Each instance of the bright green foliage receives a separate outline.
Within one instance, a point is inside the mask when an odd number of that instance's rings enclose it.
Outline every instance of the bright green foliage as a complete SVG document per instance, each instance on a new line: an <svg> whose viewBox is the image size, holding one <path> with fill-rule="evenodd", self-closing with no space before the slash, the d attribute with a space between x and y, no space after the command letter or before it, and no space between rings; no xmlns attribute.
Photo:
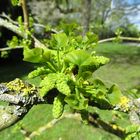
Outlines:
<svg viewBox="0 0 140 140"><path fill-rule="evenodd" d="M9 54L9 52L7 51L2 51L0 55L1 58L8 58Z"/></svg>
<svg viewBox="0 0 140 140"><path fill-rule="evenodd" d="M87 47L80 48L84 45L93 43L95 38L90 33L82 39L82 37L78 37L68 36L64 33L57 33L59 34L54 34L49 44L49 48L35 48L31 49L28 47L24 47L24 60L35 63L40 63L44 64L44 67L39 68L29 74L30 78L37 76L43 76L44 78L40 84L40 88L39 93L41 97L45 97L51 90L56 89L58 93L64 94L64 102L68 104L71 108L82 111L87 111L88 106L90 105L89 102L94 104L94 102L101 107L105 108L108 106L116 105L121 95L116 93L116 88L111 88L110 90L105 86L101 80L88 80L92 78L92 73L96 70L101 66L108 63L109 59L102 56L97 56L87 49L89 48ZM115 98L111 97L112 94L109 92L115 93ZM83 42L81 46L81 41Z"/></svg>
<svg viewBox="0 0 140 140"><path fill-rule="evenodd" d="M17 47L19 45L19 41L17 37L15 36L13 36L12 39L13 40L7 41L7 45L12 48Z"/></svg>
<svg viewBox="0 0 140 140"><path fill-rule="evenodd" d="M77 95L73 94L69 96L68 95L65 99L65 102L71 107L74 109L79 110L86 110L88 106L88 100L82 96L80 97Z"/></svg>
<svg viewBox="0 0 140 140"><path fill-rule="evenodd" d="M61 33L59 34L54 34L53 36L54 40L54 44L55 42L56 44L57 49L64 49L68 44L68 38L66 34L65 33Z"/></svg>
<svg viewBox="0 0 140 140"><path fill-rule="evenodd" d="M34 43L38 43L34 39L32 33L34 32L33 25L33 18L29 18L29 27L30 31L25 29L24 23L20 15L17 20L19 29L21 32L25 32L24 39L21 40L14 36L13 36L12 40L7 42L8 46L13 48L19 46L24 46L24 60L29 62L41 64L42 65L30 73L27 77L32 78L39 76L43 79L42 80L38 88L39 96L43 97L46 101L50 101L53 105L52 113L54 118L58 119L62 114L64 110L64 105L66 104L76 112L81 113L81 117L84 123L88 124L89 113L97 114L100 120L105 122L105 126L109 124L114 130L119 128L119 129L126 134L126 140L130 140L132 139L136 140L140 139L140 127L136 125L129 126L123 129L119 127L118 123L116 118L124 119L124 117L119 111L125 112L125 113L129 112L129 114L135 116L128 111L135 111L139 123L139 101L136 105L136 102L130 102L130 97L124 96L117 85L114 85L109 88L100 80L96 79L92 76L93 72L100 68L102 66L109 62L108 58L101 56L97 56L95 52L92 50L98 42L98 37L93 33L89 32L83 37L75 31L79 31L77 24L65 24L61 26L62 30L56 34L51 35L51 39L45 39L40 41L47 43L46 47L43 45L34 47ZM16 79L8 83L4 83L10 92L10 94L19 94L22 96L28 96L37 90L34 86L24 83L20 79ZM10 0L14 6L20 5L21 0ZM122 32L119 28L116 32L117 40L119 40ZM54 95L53 92L57 92ZM96 120L98 124L98 119ZM131 110L132 104L133 106Z"/></svg>
<svg viewBox="0 0 140 140"><path fill-rule="evenodd" d="M55 73L51 73L53 74L49 74L41 81L40 86L41 88L39 92L40 96L42 96L42 97L46 95L48 92L54 88L55 88L55 86L57 78Z"/></svg>
<svg viewBox="0 0 140 140"><path fill-rule="evenodd" d="M48 44L48 48L34 48L30 49L27 45L24 49L24 60L35 63L39 63L44 66L37 69L29 74L29 77L32 78L36 76L41 76L42 80L39 86L39 95L44 98L48 98L48 101L50 96L54 98L53 107L53 114L54 118L58 118L63 114L64 104L67 104L68 106L76 111L81 113L81 117L84 123L88 123L88 116L90 112L89 108L98 108L92 112L99 114L104 111L107 112L106 109L111 109L115 108L115 110L126 112L128 111L127 106L130 101L128 97L124 96L117 85L114 85L109 88L99 79L95 79L92 76L93 72L100 68L102 66L109 62L108 58L102 56L98 56L93 52L91 50L96 43L97 39L95 35L89 33L84 37L80 36L73 36L76 34L66 33L68 34L62 33L57 33L59 34L54 34L50 40L47 40ZM119 125L115 124L111 124L112 129L118 129L124 131ZM53 92L55 91L56 93L55 98ZM111 119L112 115L109 119L105 119L105 121ZM102 114L101 117L103 119L105 118Z"/></svg>
<svg viewBox="0 0 140 140"><path fill-rule="evenodd" d="M37 48L30 49L27 47L25 47L24 50L24 60L29 62L36 63L41 63L46 62L50 59L51 51L47 49Z"/></svg>
<svg viewBox="0 0 140 140"><path fill-rule="evenodd" d="M52 111L53 115L53 117L57 119L58 118L62 115L64 108L64 100L62 95L60 93L58 96L54 98L53 107Z"/></svg>
<svg viewBox="0 0 140 140"><path fill-rule="evenodd" d="M58 74L57 73L57 77L56 86L57 90L63 94L68 96L69 94L70 96L71 92L70 88L68 84L69 79L67 75L65 75L62 73Z"/></svg>
<svg viewBox="0 0 140 140"><path fill-rule="evenodd" d="M48 92L54 88L55 88L61 93L65 95L70 95L71 91L68 84L66 83L69 81L69 77L68 79L67 75L65 75L62 73L56 73L58 74L54 73L51 73L49 74L44 78L40 84L41 89L40 90L40 94L41 96L45 96L47 93Z"/></svg>
<svg viewBox="0 0 140 140"><path fill-rule="evenodd" d="M19 5L20 4L20 0L11 0L12 5L15 6Z"/></svg>
<svg viewBox="0 0 140 140"><path fill-rule="evenodd" d="M72 63L79 66L79 70L80 72L84 72L88 71L93 72L98 68L103 65L107 63L108 63L109 59L105 57L101 56L92 56L88 53L86 51L80 50L77 50L73 51L67 54L65 58L65 62L68 63Z"/></svg>
<svg viewBox="0 0 140 140"><path fill-rule="evenodd" d="M127 127L126 130L126 136L125 140L139 140L140 138L140 126L138 125L131 125Z"/></svg>
<svg viewBox="0 0 140 140"><path fill-rule="evenodd" d="M86 52L87 51L80 50L75 50L71 52L66 55L65 60L67 62L69 62L79 66L86 65L90 64L92 61L92 57L90 56L91 55Z"/></svg>
<svg viewBox="0 0 140 140"><path fill-rule="evenodd" d="M114 85L109 89L108 94L109 92L108 97L108 98L112 105L118 104L120 101L121 100L121 96L123 96L118 86L116 85Z"/></svg>
<svg viewBox="0 0 140 140"><path fill-rule="evenodd" d="M45 75L45 74L49 73L49 70L44 68L45 67L38 67L37 69L28 74L28 78L33 78L41 75Z"/></svg>

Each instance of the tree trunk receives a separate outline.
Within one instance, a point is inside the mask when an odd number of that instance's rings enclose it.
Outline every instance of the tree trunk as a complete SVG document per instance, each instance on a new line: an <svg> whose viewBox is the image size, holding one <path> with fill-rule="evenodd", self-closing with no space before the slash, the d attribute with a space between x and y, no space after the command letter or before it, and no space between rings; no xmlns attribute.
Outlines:
<svg viewBox="0 0 140 140"><path fill-rule="evenodd" d="M89 27L91 14L91 2L93 1L89 0L83 0L83 17L82 15L83 21L83 35L87 34L85 33L89 31Z"/></svg>

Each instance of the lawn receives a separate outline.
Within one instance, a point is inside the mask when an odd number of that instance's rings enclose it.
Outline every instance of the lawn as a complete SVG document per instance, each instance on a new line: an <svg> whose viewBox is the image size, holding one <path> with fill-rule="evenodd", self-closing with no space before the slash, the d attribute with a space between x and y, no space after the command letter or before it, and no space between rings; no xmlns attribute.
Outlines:
<svg viewBox="0 0 140 140"><path fill-rule="evenodd" d="M122 45L114 43L107 43L99 45L95 49L98 55L103 55L108 57L111 59L110 63L102 67L97 71L93 75L94 77L102 79L109 86L114 83L118 84L122 90L132 89L138 87L140 83L139 78L140 80L140 48L134 46L130 46ZM39 136L34 137L33 139L36 140L91 140L119 140L120 138L100 128L96 128L96 127L83 124L79 121L71 119L64 119L59 122L52 128L48 129ZM52 106L43 104L44 105L38 105L33 107L30 111L24 118L23 120L18 123L18 124L22 123L24 127L30 132L36 130L36 129L50 121L52 118L51 110ZM17 77L22 79L27 80L27 74L35 67L28 63L22 62L18 63L20 62L6 63L5 62L0 64L0 82L5 82L13 79ZM23 140L24 138L23 134L19 131L17 125L6 129L0 133L0 140ZM31 83L38 84L40 80L39 78L30 80ZM103 114L103 116L106 120L110 116L107 111L102 113L107 115L106 119ZM120 119L118 122L123 125L127 124L127 121L122 122Z"/></svg>
<svg viewBox="0 0 140 140"><path fill-rule="evenodd" d="M106 43L102 44L99 44L95 49L98 55L102 55L110 58L110 60L109 64L105 65L95 72L93 76L94 76L101 79L109 85L110 85L113 83L119 84L118 85L122 88L120 89L125 90L139 87L140 83L140 47L136 46L129 46L124 44L112 43Z"/></svg>

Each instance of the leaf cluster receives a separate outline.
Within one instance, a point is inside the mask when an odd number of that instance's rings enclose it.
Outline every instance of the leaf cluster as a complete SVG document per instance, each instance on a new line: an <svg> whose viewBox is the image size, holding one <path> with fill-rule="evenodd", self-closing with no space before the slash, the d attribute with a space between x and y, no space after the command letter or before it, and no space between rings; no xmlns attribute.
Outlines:
<svg viewBox="0 0 140 140"><path fill-rule="evenodd" d="M88 112L88 107L92 106L96 106L100 108L110 108L114 106L119 103L121 98L122 94L117 85L114 85L110 88L106 87L106 86L101 80L92 78L93 72L110 61L108 58L102 56L98 56L90 50L96 42L95 39L95 35L90 33L83 37L81 36L76 36L72 34L67 35L65 32L60 32L62 33L53 34L51 39L49 41L47 48L29 48L27 45L24 49L24 60L30 62L34 63L38 63L42 66L31 72L27 77L32 78L39 76L43 79L42 80L39 86L40 90L39 91L40 96L44 98L49 98L50 93L54 99L53 103L54 107L53 113L55 115L54 110L60 111L58 114L53 116L61 116L63 112L64 108L66 104L71 108L83 114L87 114L84 112ZM60 109L56 110L56 105ZM55 95L54 95L54 90L56 91ZM80 115L83 116L85 115Z"/></svg>

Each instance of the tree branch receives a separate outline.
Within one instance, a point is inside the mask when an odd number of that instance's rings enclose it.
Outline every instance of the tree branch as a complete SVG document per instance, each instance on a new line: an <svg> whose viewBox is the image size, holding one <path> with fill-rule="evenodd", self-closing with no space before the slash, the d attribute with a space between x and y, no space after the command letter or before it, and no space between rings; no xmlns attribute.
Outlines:
<svg viewBox="0 0 140 140"><path fill-rule="evenodd" d="M121 37L123 36L119 37L119 39L124 40L131 41L140 42L140 38L128 37ZM114 38L110 38L101 40L98 41L99 44L102 43L116 40L116 37L112 37Z"/></svg>
<svg viewBox="0 0 140 140"><path fill-rule="evenodd" d="M0 26L3 27L7 28L7 29L12 31L21 37L26 39L27 37L27 33L26 32L22 32L19 27L20 26L15 25L12 23L8 21L1 18L0 19ZM34 47L46 48L47 47L36 38L32 35L33 36L31 36L34 41Z"/></svg>
<svg viewBox="0 0 140 140"><path fill-rule="evenodd" d="M22 32L17 25L15 25L7 20L5 20L1 18L0 19L0 26L3 27L7 28L7 29L12 31L21 37L26 38L27 35L26 32Z"/></svg>
<svg viewBox="0 0 140 140"><path fill-rule="evenodd" d="M82 23L83 21L83 37L86 33L87 32L89 31L89 25L91 17L91 7L92 1L90 0L83 0L83 12L82 17L83 19Z"/></svg>
<svg viewBox="0 0 140 140"><path fill-rule="evenodd" d="M14 104L20 104L18 103L22 101L21 98L20 98L17 96L12 95L8 94L0 94L0 99L1 101L8 102Z"/></svg>
<svg viewBox="0 0 140 140"><path fill-rule="evenodd" d="M8 51L18 49L22 49L24 47L22 46L15 46L14 48L8 47L4 48L0 48L0 51Z"/></svg>

